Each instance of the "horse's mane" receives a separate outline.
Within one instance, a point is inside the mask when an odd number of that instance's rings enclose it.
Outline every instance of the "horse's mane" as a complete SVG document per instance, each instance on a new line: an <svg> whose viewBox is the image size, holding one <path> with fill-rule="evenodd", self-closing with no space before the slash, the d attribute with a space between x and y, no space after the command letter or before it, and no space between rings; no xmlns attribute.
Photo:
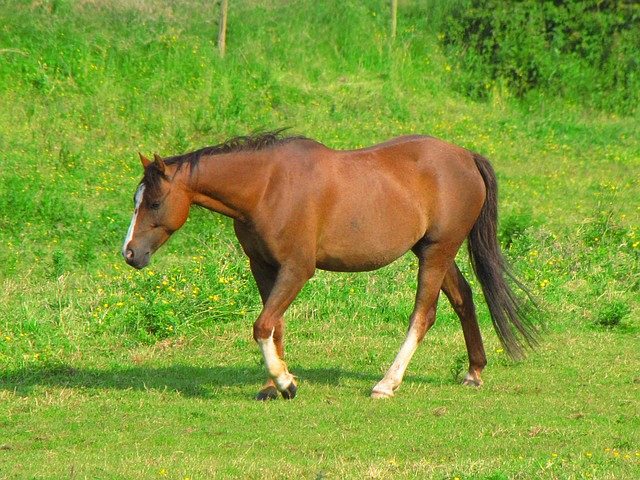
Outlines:
<svg viewBox="0 0 640 480"><path fill-rule="evenodd" d="M277 130L230 138L222 143L212 146L205 147L201 149L181 155L173 156L165 159L165 164L174 164L180 166L188 163L192 168L196 167L202 157L211 155L228 153L242 151L255 151L260 150L299 139L306 138L302 136L284 136L283 133L287 128L283 128Z"/></svg>
<svg viewBox="0 0 640 480"><path fill-rule="evenodd" d="M180 155L172 156L164 159L165 164L170 165L177 165L178 169L185 165L189 165L192 173L198 165L201 159L205 156L243 151L256 151L287 143L293 140L306 139L306 137L297 135L291 136L284 136L283 132L288 129L284 128L276 130L258 133L250 135L238 136L228 139L222 143L215 145L206 147ZM154 190L158 185L162 178L166 178L162 172L152 164L145 171L144 177L142 181L148 190Z"/></svg>

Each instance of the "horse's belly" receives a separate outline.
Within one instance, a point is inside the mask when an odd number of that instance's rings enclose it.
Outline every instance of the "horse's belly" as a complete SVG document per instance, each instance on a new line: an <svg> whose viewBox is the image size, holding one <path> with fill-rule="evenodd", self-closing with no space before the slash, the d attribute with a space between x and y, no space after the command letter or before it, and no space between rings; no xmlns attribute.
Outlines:
<svg viewBox="0 0 640 480"><path fill-rule="evenodd" d="M354 217L348 221L334 225L319 237L316 266L321 269L335 271L366 271L378 269L396 260L410 249L423 237L425 230L424 222L417 219L415 215L409 215L402 217L393 217L384 221L379 218L368 221L362 218Z"/></svg>
<svg viewBox="0 0 640 480"><path fill-rule="evenodd" d="M343 254L342 252L338 255L325 254L317 260L316 267L323 270L339 272L361 272L375 270L390 264L404 254L408 249L392 254L388 252L377 253L365 252L357 252L347 255Z"/></svg>

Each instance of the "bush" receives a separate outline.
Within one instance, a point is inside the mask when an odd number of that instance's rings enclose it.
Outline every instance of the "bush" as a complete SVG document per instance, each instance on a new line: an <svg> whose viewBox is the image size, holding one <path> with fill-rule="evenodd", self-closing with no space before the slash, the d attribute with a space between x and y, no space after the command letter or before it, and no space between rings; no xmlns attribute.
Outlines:
<svg viewBox="0 0 640 480"><path fill-rule="evenodd" d="M596 325L607 328L612 328L618 326L621 322L630 312L630 307L622 301L616 300L603 304L597 312L596 321Z"/></svg>
<svg viewBox="0 0 640 480"><path fill-rule="evenodd" d="M440 37L448 56L458 69L452 80L452 87L474 99L485 99L494 88L502 88L519 99L534 91L563 97L590 108L596 108L632 115L640 102L640 58L637 53L640 45L640 4L628 1L583 1L565 2L546 0L525 0L517 2L503 2L496 0L466 0L457 9L451 9L445 21L445 32Z"/></svg>
<svg viewBox="0 0 640 480"><path fill-rule="evenodd" d="M527 235L527 230L534 225L534 220L530 210L518 213L510 213L502 217L500 221L498 235L500 242L505 249L510 249L515 242L520 241L524 244L523 247L528 250L532 241Z"/></svg>

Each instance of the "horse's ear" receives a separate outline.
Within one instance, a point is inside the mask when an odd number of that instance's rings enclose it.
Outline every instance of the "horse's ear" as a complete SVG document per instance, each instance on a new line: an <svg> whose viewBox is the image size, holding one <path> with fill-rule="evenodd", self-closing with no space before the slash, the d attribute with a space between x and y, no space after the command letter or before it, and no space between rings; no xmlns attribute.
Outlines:
<svg viewBox="0 0 640 480"><path fill-rule="evenodd" d="M139 151L139 156L144 169L145 168L152 163L150 160L141 153Z"/></svg>
<svg viewBox="0 0 640 480"><path fill-rule="evenodd" d="M156 153L154 153L154 161L160 172L163 173L165 172L165 168L166 166L164 160Z"/></svg>

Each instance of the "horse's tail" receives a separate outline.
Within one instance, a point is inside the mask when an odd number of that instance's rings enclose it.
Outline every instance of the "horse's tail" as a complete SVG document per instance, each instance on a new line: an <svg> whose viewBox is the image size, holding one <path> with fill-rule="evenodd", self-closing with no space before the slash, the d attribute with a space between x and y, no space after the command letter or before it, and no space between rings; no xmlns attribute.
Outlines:
<svg viewBox="0 0 640 480"><path fill-rule="evenodd" d="M511 358L520 359L525 357L525 346L533 347L537 345L538 330L526 313L530 313L514 293L507 282L507 278L521 289L531 299L530 294L520 281L514 276L501 252L497 236L497 182L494 170L487 159L478 154L472 154L486 187L486 198L479 216L468 237L468 247L471 264L480 283L498 337Z"/></svg>

